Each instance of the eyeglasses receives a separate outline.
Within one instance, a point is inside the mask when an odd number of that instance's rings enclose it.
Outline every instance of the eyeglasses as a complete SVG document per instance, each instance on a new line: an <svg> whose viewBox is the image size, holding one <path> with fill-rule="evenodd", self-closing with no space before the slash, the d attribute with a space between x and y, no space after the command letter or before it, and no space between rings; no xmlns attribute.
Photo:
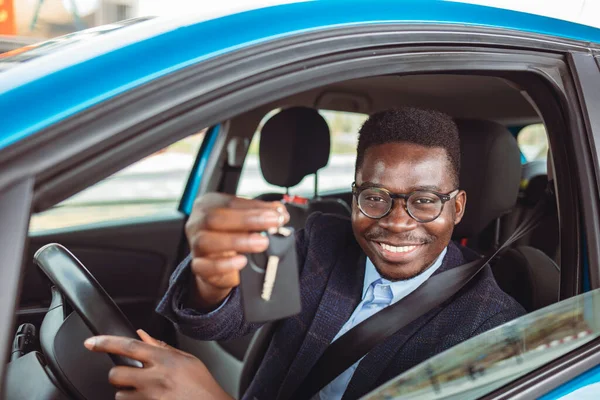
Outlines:
<svg viewBox="0 0 600 400"><path fill-rule="evenodd" d="M404 208L409 215L418 222L423 223L430 222L438 218L442 211L445 203L452 199L459 193L459 188L447 194L439 193L434 191L422 190L416 191L406 194L395 194L383 188L375 187L360 187L353 183L352 186L352 193L356 197L358 206L361 212L369 218L378 219L382 218L389 214L393 207L394 203L394 199L403 199L405 204Z"/></svg>

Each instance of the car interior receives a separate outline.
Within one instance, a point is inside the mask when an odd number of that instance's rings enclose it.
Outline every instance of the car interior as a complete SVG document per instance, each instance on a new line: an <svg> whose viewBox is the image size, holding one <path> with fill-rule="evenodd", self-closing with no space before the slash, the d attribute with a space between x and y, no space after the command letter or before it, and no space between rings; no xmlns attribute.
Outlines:
<svg viewBox="0 0 600 400"><path fill-rule="evenodd" d="M299 230L312 212L330 213L349 217L352 205L351 180L340 183L339 189L327 190L320 178L332 160L332 130L322 113L327 112L367 115L393 107L408 106L434 109L448 113L456 120L459 129L462 162L460 184L468 196L465 218L455 229L453 240L484 254L492 252L530 215L542 197L553 196L554 183L552 158L527 162L516 138L523 127L543 123L535 105L522 87L507 78L462 74L423 74L378 76L345 81L296 94L248 111L222 123L220 133L227 143L207 179L206 186L228 193L243 195L239 189L244 178L245 161L253 140L257 143L261 177L271 189L251 197L272 201L283 200L291 216L289 226ZM15 325L16 337L28 337L27 351L13 352L11 364L39 352L47 356L50 348L72 348L67 356L42 363L47 374L54 377L48 382L66 398L90 399L105 398L111 391L105 376L111 364L107 356L87 353L83 347L74 345L89 333L80 321L70 322L78 328L67 329L52 321L52 311L61 308L61 321L71 310L51 288L50 282L33 262L34 256L47 243L61 243L83 263L135 327L147 330L150 334L200 358L227 392L239 398L251 382L274 324L267 324L254 335L226 342L200 342L176 333L170 323L154 313L154 308L167 287L170 274L189 251L184 234L185 215L174 210L165 214L31 233L25 259L27 263ZM501 288L513 297L529 312L557 302L560 295L560 253L558 213L556 209L545 217L534 230L519 240L494 260L492 270ZM305 179L313 187L294 200L297 185ZM32 366L25 365L9 370L9 380ZM88 361L98 357L98 362L84 369L77 368L79 360Z"/></svg>

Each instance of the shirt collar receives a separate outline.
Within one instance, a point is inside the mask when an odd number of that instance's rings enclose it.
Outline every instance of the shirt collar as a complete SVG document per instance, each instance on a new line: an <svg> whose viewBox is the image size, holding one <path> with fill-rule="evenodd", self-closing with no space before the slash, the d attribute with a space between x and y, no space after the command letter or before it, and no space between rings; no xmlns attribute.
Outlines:
<svg viewBox="0 0 600 400"><path fill-rule="evenodd" d="M384 278L379 274L371 260L367 257L365 269L365 274L362 295L363 301L368 289L376 280L381 280L381 283L390 285L393 295L394 301L397 301L400 296L405 296L407 287L413 287L415 288L419 286L424 282L440 267L447 252L447 246L435 260L432 266L420 274L408 280L392 282Z"/></svg>

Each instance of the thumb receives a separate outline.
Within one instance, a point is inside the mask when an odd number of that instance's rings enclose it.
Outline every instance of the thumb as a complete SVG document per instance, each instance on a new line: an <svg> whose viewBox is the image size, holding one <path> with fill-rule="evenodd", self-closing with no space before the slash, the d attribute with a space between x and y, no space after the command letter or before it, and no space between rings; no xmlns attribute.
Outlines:
<svg viewBox="0 0 600 400"><path fill-rule="evenodd" d="M143 342L157 347L167 348L171 347L170 346L166 344L166 343L156 339L149 335L148 333L141 329L139 329L136 331L139 336Z"/></svg>
<svg viewBox="0 0 600 400"><path fill-rule="evenodd" d="M162 348L174 351L180 354L188 356L188 354L182 351L171 346L164 342L154 338L142 329L138 329L136 332L143 342L149 344L153 346Z"/></svg>

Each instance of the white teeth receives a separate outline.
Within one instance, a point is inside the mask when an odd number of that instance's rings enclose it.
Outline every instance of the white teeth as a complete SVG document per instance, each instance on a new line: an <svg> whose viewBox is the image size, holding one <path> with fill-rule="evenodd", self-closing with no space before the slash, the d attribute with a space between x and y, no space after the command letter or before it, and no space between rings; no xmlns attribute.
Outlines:
<svg viewBox="0 0 600 400"><path fill-rule="evenodd" d="M380 244L383 249L395 253L399 253L408 252L413 250L418 246L405 246L397 247L381 243Z"/></svg>

